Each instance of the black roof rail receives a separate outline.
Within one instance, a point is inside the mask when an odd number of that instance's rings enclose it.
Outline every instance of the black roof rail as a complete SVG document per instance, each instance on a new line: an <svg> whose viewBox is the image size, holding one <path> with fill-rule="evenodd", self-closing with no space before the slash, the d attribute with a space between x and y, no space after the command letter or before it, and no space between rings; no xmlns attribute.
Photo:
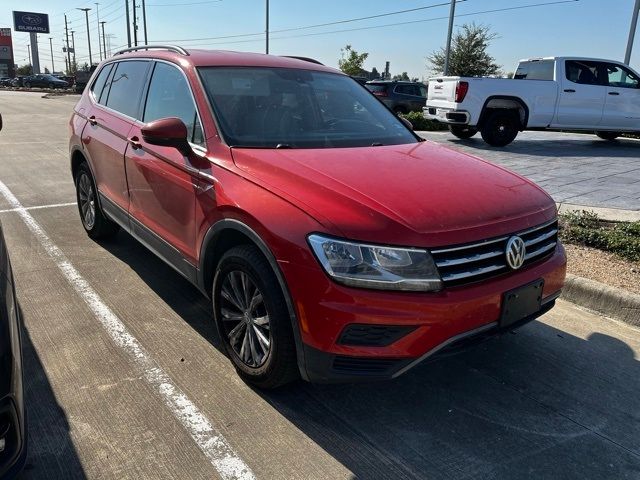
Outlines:
<svg viewBox="0 0 640 480"><path fill-rule="evenodd" d="M308 57L298 56L283 55L282 57L296 59L324 66L320 61Z"/></svg>
<svg viewBox="0 0 640 480"><path fill-rule="evenodd" d="M114 53L114 56L117 55L135 51L144 50L159 49L168 50L174 52L179 53L186 56L190 56L189 55L188 51L181 47L172 45L138 45L140 46L131 47L120 50Z"/></svg>

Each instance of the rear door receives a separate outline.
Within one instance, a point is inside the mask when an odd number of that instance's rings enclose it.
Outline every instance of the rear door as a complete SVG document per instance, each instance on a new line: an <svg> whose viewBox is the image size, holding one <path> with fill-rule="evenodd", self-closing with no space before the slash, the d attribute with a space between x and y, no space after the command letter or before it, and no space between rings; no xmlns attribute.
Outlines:
<svg viewBox="0 0 640 480"><path fill-rule="evenodd" d="M602 119L606 92L606 80L603 76L602 62L589 61L576 59L577 60L564 60L565 76L560 80L561 88L559 94L558 108L554 127L592 128L600 125Z"/></svg>
<svg viewBox="0 0 640 480"><path fill-rule="evenodd" d="M398 84L395 88L395 93L397 94L402 105L406 106L409 111L421 111L426 104L426 89L424 89L424 96L418 85L410 84Z"/></svg>
<svg viewBox="0 0 640 480"><path fill-rule="evenodd" d="M129 197L125 173L124 156L128 143L129 134L139 114L142 92L151 62L147 60L122 60L122 61L105 65L91 85L89 94L94 102L88 113L88 122L82 133L82 141L89 156L103 208L113 217L126 221L126 214L129 204Z"/></svg>
<svg viewBox="0 0 640 480"><path fill-rule="evenodd" d="M615 63L606 63L605 66L608 85L604 111L601 126L605 128L640 131L640 80L638 75L625 66Z"/></svg>
<svg viewBox="0 0 640 480"><path fill-rule="evenodd" d="M187 127L194 152L186 156L175 148L147 144L142 137L141 129L142 123L135 124L129 138L138 145L130 144L126 152L126 169L131 201L129 208L132 232L140 237L158 253L178 268L184 267L183 257L195 266L197 255L195 244L195 201L198 190L198 164L202 164L205 151L205 144L200 119L188 81L182 70L175 65L163 62L155 62L141 118L144 123L168 117L179 117ZM159 242L157 236L164 241Z"/></svg>

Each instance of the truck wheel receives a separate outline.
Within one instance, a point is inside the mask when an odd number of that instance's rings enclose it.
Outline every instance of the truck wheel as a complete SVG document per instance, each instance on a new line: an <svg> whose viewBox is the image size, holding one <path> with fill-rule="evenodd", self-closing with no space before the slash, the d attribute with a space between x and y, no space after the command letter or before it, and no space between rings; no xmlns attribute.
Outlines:
<svg viewBox="0 0 640 480"><path fill-rule="evenodd" d="M596 136L604 140L609 140L609 141L613 140L617 138L621 135L621 132L600 131L596 131Z"/></svg>
<svg viewBox="0 0 640 480"><path fill-rule="evenodd" d="M275 275L268 262L257 248L251 245L242 245L230 249L222 257L217 267L212 286L214 319L226 351L238 373L245 381L260 388L272 389L295 380L299 373L297 363L294 339L285 298Z"/></svg>
<svg viewBox="0 0 640 480"><path fill-rule="evenodd" d="M460 139L468 139L474 136L478 131L476 128L471 127L464 125L449 125L449 131L455 136Z"/></svg>
<svg viewBox="0 0 640 480"><path fill-rule="evenodd" d="M515 111L503 109L496 109L489 113L483 123L481 130L481 136L485 142L492 146L501 147L505 146L512 142L517 136L520 126L519 119Z"/></svg>

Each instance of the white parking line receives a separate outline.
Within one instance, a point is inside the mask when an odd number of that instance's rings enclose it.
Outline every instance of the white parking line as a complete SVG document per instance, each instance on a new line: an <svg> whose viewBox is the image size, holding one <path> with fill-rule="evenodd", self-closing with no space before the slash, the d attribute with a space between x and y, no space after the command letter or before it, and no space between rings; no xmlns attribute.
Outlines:
<svg viewBox="0 0 640 480"><path fill-rule="evenodd" d="M73 206L78 204L75 202L71 202L69 203L65 203L45 205L28 207L14 208L0 210L0 213L17 212L21 210L25 210L25 211L42 209L62 207Z"/></svg>
<svg viewBox="0 0 640 480"><path fill-rule="evenodd" d="M66 279L95 315L116 345L126 352L143 374L145 379L159 395L177 420L182 424L222 478L247 480L256 478L253 473L222 435L151 357L135 337L129 332L124 324L102 300L98 294L80 274L32 216L7 187L0 180L0 193L7 201L57 265Z"/></svg>

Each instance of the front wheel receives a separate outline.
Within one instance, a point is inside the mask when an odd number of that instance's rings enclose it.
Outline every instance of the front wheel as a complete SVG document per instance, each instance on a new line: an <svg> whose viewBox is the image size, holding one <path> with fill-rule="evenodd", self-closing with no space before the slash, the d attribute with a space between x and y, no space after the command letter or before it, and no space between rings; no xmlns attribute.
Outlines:
<svg viewBox="0 0 640 480"><path fill-rule="evenodd" d="M619 137L621 134L621 132L601 131L596 131L596 136L604 140L612 141Z"/></svg>
<svg viewBox="0 0 640 480"><path fill-rule="evenodd" d="M484 141L490 145L498 147L502 147L507 145L515 139L518 133L520 126L519 119L515 111L503 109L497 109L489 113L485 120L481 129L481 135Z"/></svg>
<svg viewBox="0 0 640 480"><path fill-rule="evenodd" d="M216 324L226 351L240 376L249 383L261 388L270 389L283 385L297 378L298 372L294 341L288 310L283 293L276 277L268 262L257 248L251 245L242 245L231 249L224 254L218 265L213 283L213 308Z"/></svg>
<svg viewBox="0 0 640 480"><path fill-rule="evenodd" d="M75 178L76 184L77 203L83 226L88 235L93 239L98 239L111 237L119 230L118 226L104 215L100 207L97 197L97 190L90 170L87 164L83 163L79 167Z"/></svg>
<svg viewBox="0 0 640 480"><path fill-rule="evenodd" d="M449 131L455 136L460 139L468 139L474 136L478 131L477 129L469 126L463 125L449 125Z"/></svg>

